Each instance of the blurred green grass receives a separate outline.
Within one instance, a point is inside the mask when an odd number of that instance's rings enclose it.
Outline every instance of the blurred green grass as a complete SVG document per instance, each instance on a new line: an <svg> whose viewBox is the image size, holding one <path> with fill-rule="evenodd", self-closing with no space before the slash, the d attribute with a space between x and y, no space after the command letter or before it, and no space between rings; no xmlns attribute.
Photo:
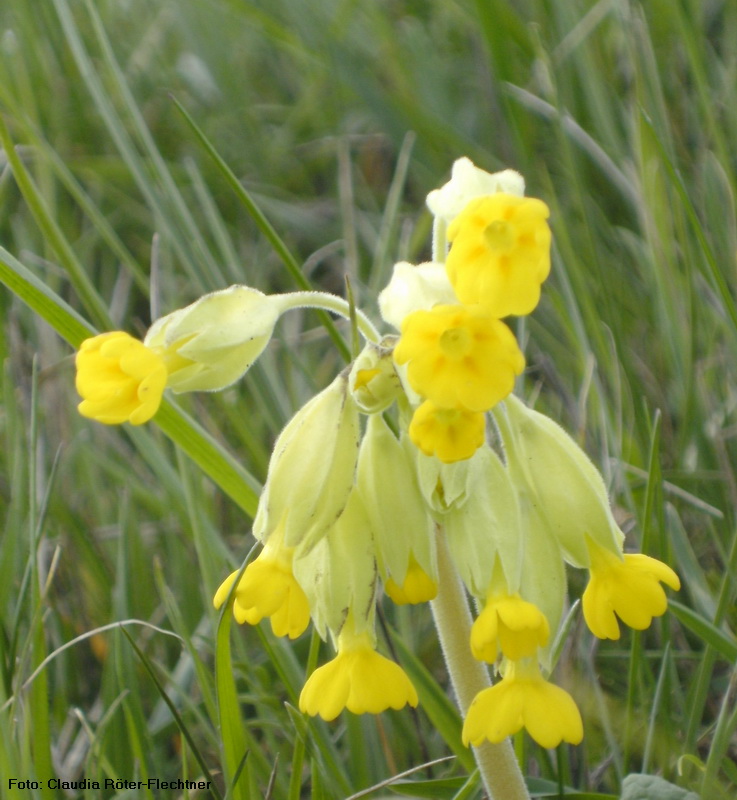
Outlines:
<svg viewBox="0 0 737 800"><path fill-rule="evenodd" d="M735 447L737 222L735 218L737 6L727 0L406 2L194 0L53 0L41 4L10 0L0 7L0 112L40 198L38 209L21 195L4 156L0 155L0 244L86 319L142 333L152 318L236 281L267 291L295 288L291 276L171 101L180 101L262 209L315 286L342 293L346 273L368 312L396 260L428 258L430 216L422 209L426 193L444 181L454 158L466 154L485 169L517 168L553 211L554 267L540 306L524 327L529 367L519 390L568 427L604 471L629 544L673 564L684 581L676 609L646 633L598 645L578 626L556 676L570 688L584 711L585 745L554 757L519 739L525 774L587 790L617 793L622 776L632 771L659 773L710 798L733 797L737 783L733 660L737 563ZM273 775L272 797L342 798L448 752L454 724L432 725L423 711L309 724L292 710L310 650L308 639L287 645L260 629L232 633L232 684L224 634L209 601L216 586L250 549L249 519L157 430L110 430L76 417L71 349L9 292L2 292L3 401L0 494L5 519L0 561L1 677L0 773L20 777L201 776L195 750L223 791L249 752L232 797L263 797ZM239 385L219 395L185 398L180 403L251 474L263 480L271 441L296 407L343 364L313 313L285 318L265 356ZM424 609L398 610L388 620L442 688L444 667ZM63 651L25 687L36 666L71 638L127 618L157 626L127 628L179 716L179 723L125 636L108 630ZM428 796L475 796L457 762L415 775L450 779ZM573 597L582 589L581 575L571 575Z"/></svg>

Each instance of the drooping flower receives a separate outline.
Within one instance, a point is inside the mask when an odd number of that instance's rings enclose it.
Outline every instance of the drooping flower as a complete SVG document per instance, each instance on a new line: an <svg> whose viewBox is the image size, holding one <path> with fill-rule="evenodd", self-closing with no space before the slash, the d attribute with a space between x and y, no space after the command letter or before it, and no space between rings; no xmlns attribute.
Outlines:
<svg viewBox="0 0 737 800"><path fill-rule="evenodd" d="M469 202L478 197L502 193L521 197L524 193L525 185L523 177L516 171L509 169L494 173L489 173L475 166L467 156L454 161L451 173L451 179L439 189L431 191L427 197L427 205L435 217L449 223L460 214Z"/></svg>
<svg viewBox="0 0 737 800"><path fill-rule="evenodd" d="M634 630L645 630L651 623L653 618L664 614L667 608L667 598L661 582L675 590L680 589L680 581L676 573L665 564L644 554L624 554L620 556L589 541L591 555L590 580L582 599L584 617L590 630L599 638L617 640L621 636L617 617Z"/></svg>
<svg viewBox="0 0 737 800"><path fill-rule="evenodd" d="M296 638L307 629L310 618L310 611L307 597L295 578L292 570L293 548L287 548L270 541L256 560L248 565L242 575L235 590L233 609L234 617L239 624L246 622L254 626L264 618L270 618L272 630L276 636L287 636L291 639ZM220 608L227 598L240 571L236 570L219 586L213 601L215 608Z"/></svg>
<svg viewBox="0 0 737 800"><path fill-rule="evenodd" d="M533 739L544 748L554 748L563 741L573 744L579 744L583 737L583 726L580 712L570 695L561 688L546 681L542 676L535 658L506 662L502 681L480 692L470 706L463 726L462 737L464 744L477 746L486 740L497 744L524 727Z"/></svg>
<svg viewBox="0 0 737 800"><path fill-rule="evenodd" d="M397 439L379 413L369 417L359 453L356 488L362 498L373 536L379 573L384 581L387 593L397 602L417 603L432 599L437 589L437 568L434 530L435 524L421 494L416 475L416 469L409 451Z"/></svg>
<svg viewBox="0 0 737 800"><path fill-rule="evenodd" d="M243 375L263 351L269 342L283 305L280 295L266 295L250 287L237 285L205 295L190 305L166 315L153 323L144 340L148 347L160 353L166 362L169 374L168 385L176 393L194 391L215 391L227 387Z"/></svg>
<svg viewBox="0 0 737 800"><path fill-rule="evenodd" d="M484 607L472 626L471 635L471 649L476 659L494 663L498 656L500 649L505 657L514 661L535 655L539 647L544 647L547 643L550 631L547 619L537 606L522 599L519 594L495 593L491 591L488 596Z"/></svg>
<svg viewBox="0 0 737 800"><path fill-rule="evenodd" d="M415 410L408 431L411 441L426 455L435 457L445 463L452 463L470 458L485 441L485 416L483 412L474 412L463 409L453 408L449 409L441 408L427 400Z"/></svg>
<svg viewBox="0 0 737 800"><path fill-rule="evenodd" d="M530 507L535 520L546 527L547 535L555 539L568 562L577 567L589 567L588 539L613 552L620 552L624 537L613 516L603 478L586 454L560 426L547 416L528 408L517 396L511 395L505 399L504 406L495 408L493 413L501 434L509 469L522 499Z"/></svg>
<svg viewBox="0 0 737 800"><path fill-rule="evenodd" d="M313 398L296 413L277 438L269 464L267 479L260 498L253 528L254 537L265 542L278 527L284 525L284 541L287 546L311 548L335 522L346 505L353 483L360 434L357 408L348 390L347 376L341 374L325 389Z"/></svg>
<svg viewBox="0 0 737 800"><path fill-rule="evenodd" d="M151 419L159 408L167 380L167 370L163 359L137 339L124 332L114 331L93 337L82 342L76 357L76 389L83 399L78 408L81 415L105 424L119 424L127 421L134 425L140 425Z"/></svg>
<svg viewBox="0 0 737 800"><path fill-rule="evenodd" d="M547 221L549 209L541 200L499 193L472 200L448 227L448 239L452 243L446 262L449 279L460 302L468 305L479 304L493 317L500 318L508 316L529 314L537 305L540 295L540 285L549 275L551 234Z"/></svg>
<svg viewBox="0 0 737 800"><path fill-rule="evenodd" d="M393 360L393 347L396 337L387 337L381 343L369 342L353 362L348 379L348 386L354 401L362 412L369 414L376 414L388 408L402 393L402 383Z"/></svg>
<svg viewBox="0 0 737 800"><path fill-rule="evenodd" d="M345 709L355 714L372 713L376 714L388 709L400 709L406 705L416 707L418 703L417 693L409 678L400 666L375 651L375 643L370 633L366 631L356 635L349 620L337 638L337 655L333 660L315 670L306 682L299 699L299 710L312 716L318 715L327 721L333 720Z"/></svg>
<svg viewBox="0 0 737 800"><path fill-rule="evenodd" d="M523 370L525 362L514 335L506 325L479 308L470 308L458 305L439 305L428 311L417 311L407 316L402 325L402 335L393 355L398 364L407 363L407 375L411 388L441 408L460 408L476 412L488 410L512 391L515 379Z"/></svg>

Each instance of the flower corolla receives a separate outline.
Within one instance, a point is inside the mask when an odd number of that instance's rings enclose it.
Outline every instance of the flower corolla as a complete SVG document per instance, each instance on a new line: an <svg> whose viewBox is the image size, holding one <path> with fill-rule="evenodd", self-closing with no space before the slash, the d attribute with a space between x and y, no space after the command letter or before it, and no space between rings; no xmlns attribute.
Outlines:
<svg viewBox="0 0 737 800"><path fill-rule="evenodd" d="M167 369L163 359L139 340L122 331L116 331L101 334L83 341L76 356L76 389L83 399L77 408L81 415L105 424L120 424L127 421L134 425L140 425L151 419L159 408L167 380Z"/></svg>

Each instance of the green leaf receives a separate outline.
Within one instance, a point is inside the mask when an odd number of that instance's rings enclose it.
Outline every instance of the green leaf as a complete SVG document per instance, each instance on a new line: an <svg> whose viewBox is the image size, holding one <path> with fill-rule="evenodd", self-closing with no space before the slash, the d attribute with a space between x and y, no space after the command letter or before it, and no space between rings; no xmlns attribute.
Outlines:
<svg viewBox="0 0 737 800"><path fill-rule="evenodd" d="M670 609L680 622L701 638L704 643L711 646L729 661L733 663L737 660L737 640L717 628L710 622L691 609L676 601L670 600L669 605Z"/></svg>

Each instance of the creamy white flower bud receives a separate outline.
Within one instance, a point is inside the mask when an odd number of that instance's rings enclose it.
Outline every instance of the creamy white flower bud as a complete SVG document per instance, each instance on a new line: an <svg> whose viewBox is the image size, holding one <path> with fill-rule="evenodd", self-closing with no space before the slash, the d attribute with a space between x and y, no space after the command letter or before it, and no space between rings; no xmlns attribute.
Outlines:
<svg viewBox="0 0 737 800"><path fill-rule="evenodd" d="M391 281L380 294L378 300L382 318L399 330L404 317L417 310L428 310L437 304L454 304L458 301L448 278L444 263L428 262L415 266L407 262L400 262L395 265Z"/></svg>
<svg viewBox="0 0 737 800"><path fill-rule="evenodd" d="M277 296L267 296L252 288L244 286L233 286L227 289L207 294L192 304L154 321L144 340L145 345L163 357L168 371L167 386L177 393L192 391L213 391L223 389L241 377L264 350L272 335L275 324L281 312L281 305Z"/></svg>
<svg viewBox="0 0 737 800"><path fill-rule="evenodd" d="M284 518L284 544L289 547L300 545L307 551L333 526L345 507L353 484L358 451L359 431L358 410L348 391L346 375L341 374L328 387L313 398L297 412L278 437L271 457L267 479L259 503L253 529L255 537L265 542Z"/></svg>
<svg viewBox="0 0 737 800"><path fill-rule="evenodd" d="M475 198L500 192L520 197L524 195L525 185L524 178L516 171L509 169L491 174L477 167L468 158L464 157L455 161L452 169L450 181L439 189L431 191L427 197L427 205L435 217L443 220L448 224L460 214L469 201Z"/></svg>

